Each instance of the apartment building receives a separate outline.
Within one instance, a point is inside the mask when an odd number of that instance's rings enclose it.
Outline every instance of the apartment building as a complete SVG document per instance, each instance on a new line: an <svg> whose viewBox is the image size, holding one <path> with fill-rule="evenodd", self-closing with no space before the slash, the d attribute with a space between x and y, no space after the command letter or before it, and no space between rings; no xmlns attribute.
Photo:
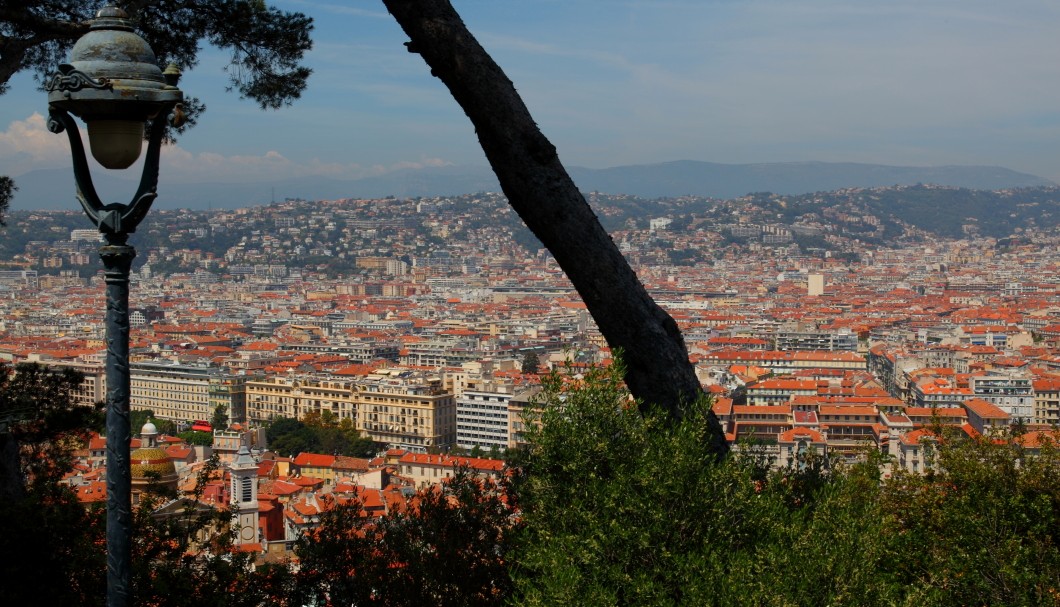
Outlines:
<svg viewBox="0 0 1060 607"><path fill-rule="evenodd" d="M462 457L453 457L446 455L434 455L418 453L404 453L399 460L399 468L401 475L411 479L415 486L421 487L441 482L447 478L451 478L459 468L466 468L473 474L481 478L488 478L494 480L499 480L504 472L504 460Z"/></svg>
<svg viewBox="0 0 1060 607"><path fill-rule="evenodd" d="M456 441L459 446L469 449L476 447L484 449L496 448L507 449L509 442L509 403L512 399L515 388L514 383L509 382L479 382L469 384L456 399L456 412L457 420Z"/></svg>
<svg viewBox="0 0 1060 607"><path fill-rule="evenodd" d="M456 405L454 395L443 388L441 378L406 370L382 370L357 380L339 379L329 375L315 376L278 376L246 381L246 408L248 421L253 424L261 424L271 419L281 417L300 419L311 413L321 414L328 412L339 418L352 420L357 430L373 441L414 452L425 452L429 449L444 449L456 443Z"/></svg>
<svg viewBox="0 0 1060 607"><path fill-rule="evenodd" d="M222 374L221 368L208 364L184 364L177 362L135 362L130 364L130 409L135 410L151 410L157 417L176 421L209 420L212 414L210 387L211 382L219 382Z"/></svg>
<svg viewBox="0 0 1060 607"><path fill-rule="evenodd" d="M347 419L358 422L358 408L353 396L356 390L351 381L325 377L301 375L297 376L276 376L247 380L245 384L245 409L248 422L259 425L279 417L301 419L310 413L322 414L328 412L340 420Z"/></svg>
<svg viewBox="0 0 1060 607"><path fill-rule="evenodd" d="M91 406L98 402L106 401L106 376L104 364L100 362L82 362L62 360L36 360L31 357L30 362L38 362L54 370L70 369L82 373L82 380L78 388L72 395L74 404L80 406Z"/></svg>
<svg viewBox="0 0 1060 607"><path fill-rule="evenodd" d="M402 365L434 367L456 367L464 363L477 361L483 356L478 339L435 338L428 341L407 344L401 351L399 360Z"/></svg>
<svg viewBox="0 0 1060 607"><path fill-rule="evenodd" d="M1010 424L1011 418L1008 414L992 403L978 398L971 398L962 403L968 414L968 423L980 434L990 434L1004 429Z"/></svg>
<svg viewBox="0 0 1060 607"><path fill-rule="evenodd" d="M775 349L781 351L803 350L818 351L844 351L855 352L858 347L858 336L848 329L844 328L835 331L813 330L778 330L774 337Z"/></svg>
<svg viewBox="0 0 1060 607"><path fill-rule="evenodd" d="M524 447L528 444L527 439L527 433L529 425L537 423L543 412L543 406L539 401L541 390L541 386L531 386L516 393L508 402L508 448L512 449Z"/></svg>
<svg viewBox="0 0 1060 607"><path fill-rule="evenodd" d="M701 360L701 364L715 366L750 365L761 367L776 373L788 373L804 369L866 370L866 361L864 357L853 352L791 351L718 350L706 353Z"/></svg>
<svg viewBox="0 0 1060 607"><path fill-rule="evenodd" d="M782 378L769 378L748 385L746 389L748 404L765 406L789 403L794 397L803 396L815 396L818 391L818 382L813 380Z"/></svg>
<svg viewBox="0 0 1060 607"><path fill-rule="evenodd" d="M910 385L909 402L913 406L921 408L943 408L960 403L972 397L973 393L970 388L956 385L948 379L934 376L927 376Z"/></svg>
<svg viewBox="0 0 1060 607"><path fill-rule="evenodd" d="M900 436L898 440L892 442L896 467L912 473L924 473L937 466L936 457L938 446L938 437L928 429L921 428L906 433Z"/></svg>
<svg viewBox="0 0 1060 607"><path fill-rule="evenodd" d="M1052 379L1039 379L1032 382L1034 393L1034 424L1053 425L1060 424L1060 380Z"/></svg>
<svg viewBox="0 0 1060 607"><path fill-rule="evenodd" d="M361 414L357 421L359 430L376 442L422 454L429 449L445 449L456 443L456 402L452 393L443 389L441 376L426 375L405 370L380 371L357 383L356 401Z"/></svg>
<svg viewBox="0 0 1060 607"><path fill-rule="evenodd" d="M1032 382L1028 374L999 374L993 373L985 376L972 376L969 380L969 386L975 398L981 399L995 405L1010 416L1012 420L1020 419L1028 423L1035 419L1035 399Z"/></svg>
<svg viewBox="0 0 1060 607"><path fill-rule="evenodd" d="M225 407L230 423L244 423L246 419L246 383L248 378L244 375L233 375L225 373L210 378L208 388L209 409L211 413L219 407Z"/></svg>

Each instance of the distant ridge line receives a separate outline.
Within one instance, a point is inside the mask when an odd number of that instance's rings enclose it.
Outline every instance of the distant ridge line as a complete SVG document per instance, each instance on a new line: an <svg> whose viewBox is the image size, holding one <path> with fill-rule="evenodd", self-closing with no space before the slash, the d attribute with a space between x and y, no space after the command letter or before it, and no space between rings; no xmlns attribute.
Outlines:
<svg viewBox="0 0 1060 607"><path fill-rule="evenodd" d="M812 161L743 164L728 164L689 160L678 160L652 164L630 165L600 169L569 167L569 172L582 191L632 195L644 198L676 197L685 195L729 199L760 191L792 195L860 187L928 184L986 190L1058 185L1047 179L997 166L948 166L922 167ZM415 197L446 196L499 190L498 182L489 167L452 165L395 171L384 175L347 180L316 176L271 181L251 180L241 183L189 182L162 172L156 207L202 209L254 206L291 198L323 201L345 198ZM12 202L12 209L59 209L76 208L72 173L67 169L41 169L15 177L19 190ZM136 189L131 175L127 180L104 174L96 177L97 187L105 197L110 190L121 201Z"/></svg>

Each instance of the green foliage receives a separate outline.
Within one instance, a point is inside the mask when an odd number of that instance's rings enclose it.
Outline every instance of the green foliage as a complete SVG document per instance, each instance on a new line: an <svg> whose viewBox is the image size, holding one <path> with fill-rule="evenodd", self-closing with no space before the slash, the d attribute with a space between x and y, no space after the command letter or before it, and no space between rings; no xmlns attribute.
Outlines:
<svg viewBox="0 0 1060 607"><path fill-rule="evenodd" d="M544 376L540 427L531 429L529 448L508 454L516 467L499 487L460 469L446 484L421 490L405 510L370 519L357 500L337 504L322 515L320 527L296 543L297 569L284 563L251 569L249 554L233 551L225 509L193 507L156 513L166 498L147 499L134 517L134 595L145 604L178 607L197 605L556 605L881 606L1060 605L1060 449L1049 443L1031 448L1015 438L980 440L946 434L936 447L935 470L925 476L900 473L881 481L885 457L868 450L863 463L847 466L810 454L791 468L774 469L760 448L744 446L719 463L706 440L708 401L700 401L676 424L661 412L641 413L624 386L620 366L576 377ZM65 468L42 474L19 499L0 499L0 516L10 524L0 536L0 549L20 556L0 572L0 599L4 603L101 605L104 591L101 508L82 508L68 487L57 482ZM310 425L290 419L276 419L268 430L278 438L343 426L332 417L321 414ZM62 390L49 392L51 379L30 369L21 381L42 389L35 396L62 401ZM19 397L3 373L0 405ZM218 464L214 459L200 476L200 490Z"/></svg>
<svg viewBox="0 0 1060 607"><path fill-rule="evenodd" d="M274 568L252 569L255 554L236 550L233 543L234 533L229 527L232 514L225 508L206 505L185 499L171 501L174 496L148 495L134 513L133 558L133 594L136 604L153 605L160 607L193 607L203 605L251 607L266 604L282 604L273 593L281 588L284 595L289 594L292 586L293 574L289 571L277 572ZM200 499L213 474L221 468L216 455L208 461L197 477L195 497Z"/></svg>
<svg viewBox="0 0 1060 607"><path fill-rule="evenodd" d="M479 606L502 605L511 591L506 559L508 534L512 526L511 510L503 497L503 489L491 482L479 479L465 469L459 470L443 485L420 490L405 511L396 511L376 520L364 517L358 500L340 504L322 515L321 526L313 533L302 537L295 548L300 562L297 597L302 603L319 604L413 606L427 605L450 606Z"/></svg>
<svg viewBox="0 0 1060 607"><path fill-rule="evenodd" d="M147 409L141 409L137 410L131 410L129 414L131 432L135 436L146 423L151 420L154 416L153 410Z"/></svg>
<svg viewBox="0 0 1060 607"><path fill-rule="evenodd" d="M177 437L191 445L206 446L211 446L213 443L213 435L211 432L197 431L190 430L188 431L177 433Z"/></svg>
<svg viewBox="0 0 1060 607"><path fill-rule="evenodd" d="M539 372L540 362L538 355L532 351L527 351L524 355L521 362L521 372L525 374L536 374Z"/></svg>
<svg viewBox="0 0 1060 607"><path fill-rule="evenodd" d="M369 439L362 436L349 419L338 420L330 411L323 414L309 414L301 421L291 418L277 418L271 421L266 430L269 448L273 451L285 455L294 456L302 452L331 454L358 457L373 457L378 450L377 445Z"/></svg>
<svg viewBox="0 0 1060 607"><path fill-rule="evenodd" d="M21 363L12 368L0 363L0 466L0 494L19 494L24 491L26 483L55 481L70 467L73 451L85 429L99 430L102 425L102 408L75 406L72 395L84 378L81 374L68 368L58 373L36 363Z"/></svg>
<svg viewBox="0 0 1060 607"><path fill-rule="evenodd" d="M920 580L917 599L921 605L983 604L1000 605L1060 605L1060 455L1055 444L1046 442L1039 454L1029 455L1017 439L1000 440L970 439L946 433L946 442L937 449L940 472L924 476L901 474L886 486L883 509L893 517L892 529L909 576Z"/></svg>
<svg viewBox="0 0 1060 607"><path fill-rule="evenodd" d="M667 248L666 252L670 262L675 265L688 266L695 265L700 257L700 252L695 249L687 248L678 249L672 248Z"/></svg>
<svg viewBox="0 0 1060 607"><path fill-rule="evenodd" d="M6 226L5 219L11 200L14 196L14 192L18 189L11 178L6 176L0 176L0 227Z"/></svg>
<svg viewBox="0 0 1060 607"><path fill-rule="evenodd" d="M216 406L212 414L210 421L211 426L215 429L227 429L229 424L228 407L223 403Z"/></svg>
<svg viewBox="0 0 1060 607"><path fill-rule="evenodd" d="M0 535L0 549L5 554L18 556L6 560L0 571L0 603L7 605L101 605L106 592L106 563L103 545L105 530L105 511L100 507L84 507L69 486L52 482L33 483L25 496L0 498L0 519L3 531Z"/></svg>
<svg viewBox="0 0 1060 607"><path fill-rule="evenodd" d="M513 523L512 511L503 496L504 488L491 481L478 478L467 469L459 469L442 486L422 489L411 503L409 509L386 517L378 524L392 562L405 564L394 571L396 578L390 588L405 588L405 595L399 605L502 605L511 591L506 559L509 532Z"/></svg>
<svg viewBox="0 0 1060 607"><path fill-rule="evenodd" d="M299 538L295 548L300 564L296 582L296 604L319 604L372 605L374 583L385 579L387 567L376 562L375 557L381 549L380 542L374 530L362 516L362 505L357 499L335 504L320 515L320 525L318 529Z"/></svg>
<svg viewBox="0 0 1060 607"><path fill-rule="evenodd" d="M641 415L630 402L618 370L592 372L576 390L561 390L559 377L547 380L541 428L533 431L516 495L524 520L513 554L516 597L520 604L639 605L1060 605L1060 461L1052 447L1030 459L1017 446L955 440L939 446L939 461L944 470L927 477L904 475L880 482L881 456L868 452L865 463L844 467L823 460L776 471L748 448L716 464L703 437L708 403L698 403L680 423L669 427L663 414Z"/></svg>
<svg viewBox="0 0 1060 607"><path fill-rule="evenodd" d="M253 99L263 108L278 108L299 97L312 70L300 65L305 52L311 49L312 20L303 14L281 11L258 0L168 0L156 2L130 0L117 3L137 21L138 33L148 41L162 67L171 61L185 70L196 65L203 42L231 53L228 71L231 86L243 97ZM4 93L12 74L29 70L40 83L65 60L72 44L87 31L86 22L106 1L34 0L12 4L0 14L0 44L6 50L0 61L0 94Z"/></svg>
<svg viewBox="0 0 1060 607"><path fill-rule="evenodd" d="M0 574L0 604L90 604L89 598L98 593L102 596L105 585L105 557L99 549L104 523L99 511L83 507L70 487L60 483L62 476L72 468L74 449L81 446L86 429L98 430L101 420L100 409L74 406L71 396L83 377L74 371L53 372L38 364L18 364L13 368L0 364L0 457L0 518L4 523L0 539L0 550L17 558L8 559Z"/></svg>
<svg viewBox="0 0 1060 607"><path fill-rule="evenodd" d="M523 510L524 532L517 545L516 583L521 600L527 604L697 604L692 597L709 599L708 589L723 581L724 571L713 571L720 552L729 553L741 545L756 545L771 528L756 523L761 520L776 520L782 508L781 501L753 501L754 462L725 469L711 464L714 459L702 438L707 427L705 402L691 409L684 421L670 429L665 414L641 415L630 402L617 367L604 371L593 371L585 379L586 387L560 392L558 377L548 378L542 429L532 432L518 501ZM739 507L754 503L761 519Z"/></svg>

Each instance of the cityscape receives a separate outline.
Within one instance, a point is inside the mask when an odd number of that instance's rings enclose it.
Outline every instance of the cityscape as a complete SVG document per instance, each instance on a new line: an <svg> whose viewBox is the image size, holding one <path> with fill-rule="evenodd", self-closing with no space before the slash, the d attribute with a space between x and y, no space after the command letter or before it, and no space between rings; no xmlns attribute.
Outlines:
<svg viewBox="0 0 1060 607"><path fill-rule="evenodd" d="M521 227L501 194L482 193L456 197L283 202L228 211L160 211L145 224L131 305L131 407L185 425L210 418L219 406L246 431L261 428L274 418L332 414L386 449L422 454L501 453L520 444L524 410L533 399L541 373L609 363L613 355L573 288L546 251ZM1060 240L1054 228L1019 228L1019 239L979 237L974 228L962 239L941 239L913 226L888 235L894 244L858 250L887 227L879 218L830 205L815 217L802 213L793 225L763 222L781 197L757 195L729 201L677 200L658 207L669 214L635 217L622 210L630 196L591 194L589 198L613 229L613 237L657 302L678 322L701 384L709 391L731 444L750 438L767 445L777 465L788 465L797 444L854 459L868 446L894 457L895 465L913 472L927 471L918 440L935 418L977 435L1018 423L1034 436L1060 422L1060 307L1056 305ZM78 214L44 211L12 215L7 232L24 232L23 244L0 275L0 358L76 369L84 374L83 402L105 400L101 273L93 264L98 232L75 227ZM527 354L540 362L537 369L524 368ZM881 195L905 187L861 191ZM48 227L31 236L29 226Z"/></svg>
<svg viewBox="0 0 1060 607"><path fill-rule="evenodd" d="M1055 66L1039 58L1055 45L1059 10L1041 3L887 3L623 3L461 4L467 23L449 0L383 0L376 6L280 1L92 2L28 2L0 13L0 143L0 515L7 522L0 547L17 558L3 568L0 603L179 607L499 605L1060 605L1060 181L1056 172ZM129 204L108 200L128 185ZM246 102L280 115L248 114Z"/></svg>

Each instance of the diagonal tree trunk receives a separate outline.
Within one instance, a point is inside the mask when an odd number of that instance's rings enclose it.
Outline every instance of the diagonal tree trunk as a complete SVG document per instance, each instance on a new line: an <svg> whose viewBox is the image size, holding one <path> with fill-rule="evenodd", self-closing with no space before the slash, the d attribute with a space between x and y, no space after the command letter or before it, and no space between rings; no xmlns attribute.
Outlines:
<svg viewBox="0 0 1060 607"><path fill-rule="evenodd" d="M665 408L673 419L681 418L685 405L702 393L677 323L653 301L596 216L558 158L555 148L539 129L509 79L468 30L448 0L382 0L409 38L408 51L420 54L432 71L445 85L473 123L483 149L512 207L552 254L579 293L611 348L623 351L628 386L643 408L654 404ZM727 450L717 419L711 415L711 438L719 455Z"/></svg>

